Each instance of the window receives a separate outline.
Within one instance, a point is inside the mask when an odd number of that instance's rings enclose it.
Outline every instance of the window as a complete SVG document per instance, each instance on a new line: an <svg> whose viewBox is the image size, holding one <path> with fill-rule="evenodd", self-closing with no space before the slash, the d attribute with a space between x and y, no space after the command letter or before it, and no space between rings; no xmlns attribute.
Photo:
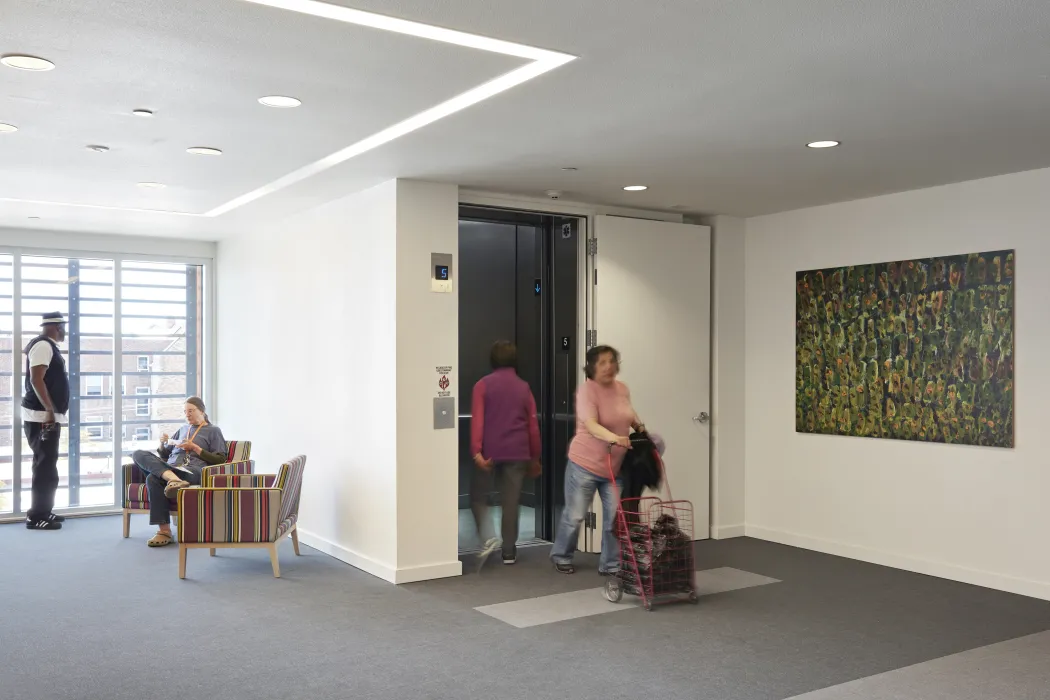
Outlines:
<svg viewBox="0 0 1050 700"><path fill-rule="evenodd" d="M9 248L0 240L0 514L22 516L30 505L31 451L24 436L13 430L14 416L24 387L22 348L39 333L40 314L57 310L70 319L70 333L60 347L70 375L75 377L68 429L62 431L58 446L60 483L55 504L57 509L82 506L116 507L120 501L119 467L131 452L181 421L184 397L204 394L203 377L208 369L204 363L206 268L202 263L138 261L117 255L29 255Z"/></svg>
<svg viewBox="0 0 1050 700"><path fill-rule="evenodd" d="M104 426L101 417L91 417L86 420L91 421L91 424L84 424L84 430L89 439L102 439L104 434Z"/></svg>
<svg viewBox="0 0 1050 700"><path fill-rule="evenodd" d="M90 375L84 377L85 389L85 396L103 396L103 377L98 375Z"/></svg>
<svg viewBox="0 0 1050 700"><path fill-rule="evenodd" d="M146 417L150 416L150 399L136 399L136 416L142 417ZM140 386L135 388L135 393L138 395L150 395L150 387L146 386Z"/></svg>

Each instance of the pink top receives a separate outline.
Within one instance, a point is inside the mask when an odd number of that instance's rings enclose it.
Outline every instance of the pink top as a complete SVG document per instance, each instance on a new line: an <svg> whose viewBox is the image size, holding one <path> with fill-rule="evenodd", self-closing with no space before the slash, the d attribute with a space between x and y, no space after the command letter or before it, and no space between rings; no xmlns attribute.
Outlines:
<svg viewBox="0 0 1050 700"><path fill-rule="evenodd" d="M630 393L626 385L618 381L607 387L589 379L577 390L576 403L576 433L569 447L568 458L581 467L594 474L608 478L609 472L607 461L610 444L591 435L586 426L586 421L593 419L600 425L615 434L621 436L628 436L636 416L630 400ZM612 452L612 466L614 474L618 474L626 452L625 448L614 446Z"/></svg>

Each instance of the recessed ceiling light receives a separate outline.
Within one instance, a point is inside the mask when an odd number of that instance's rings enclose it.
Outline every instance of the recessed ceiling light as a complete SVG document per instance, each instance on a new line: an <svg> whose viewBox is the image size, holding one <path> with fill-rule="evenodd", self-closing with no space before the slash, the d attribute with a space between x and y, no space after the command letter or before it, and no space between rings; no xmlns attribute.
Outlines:
<svg viewBox="0 0 1050 700"><path fill-rule="evenodd" d="M0 63L9 67L21 70L38 72L49 71L55 68L55 64L45 59L27 55L10 54L0 57Z"/></svg>
<svg viewBox="0 0 1050 700"><path fill-rule="evenodd" d="M88 145L86 148L91 151L99 153L104 153L109 151L111 149L107 146L101 145Z"/></svg>
<svg viewBox="0 0 1050 700"><path fill-rule="evenodd" d="M144 109L136 109L132 111L132 115L139 117L148 118L154 116L154 112L152 110Z"/></svg>
<svg viewBox="0 0 1050 700"><path fill-rule="evenodd" d="M300 106L303 103L298 99L294 97L273 95L259 98L259 102L265 106L277 108L292 108Z"/></svg>
<svg viewBox="0 0 1050 700"><path fill-rule="evenodd" d="M820 141L816 141L808 143L807 146L814 149L829 148L835 147L840 145L840 141L830 140L824 140Z"/></svg>
<svg viewBox="0 0 1050 700"><path fill-rule="evenodd" d="M0 133L13 133L18 131L18 127L10 124L4 123L0 123Z"/></svg>
<svg viewBox="0 0 1050 700"><path fill-rule="evenodd" d="M138 183L138 187L145 189L163 189L166 185L160 183L152 182L142 182Z"/></svg>
<svg viewBox="0 0 1050 700"><path fill-rule="evenodd" d="M623 188L626 191L644 191L648 189L648 187L644 185L630 185L632 186L627 186Z"/></svg>
<svg viewBox="0 0 1050 700"><path fill-rule="evenodd" d="M192 147L187 149L187 153L199 155L204 155L215 156L222 155L222 151L220 149L209 147Z"/></svg>

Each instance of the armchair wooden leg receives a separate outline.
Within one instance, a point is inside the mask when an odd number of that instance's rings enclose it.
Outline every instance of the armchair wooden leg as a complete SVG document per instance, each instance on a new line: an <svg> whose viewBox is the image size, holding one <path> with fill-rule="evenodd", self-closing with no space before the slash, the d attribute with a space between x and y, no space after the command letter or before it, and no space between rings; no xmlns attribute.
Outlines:
<svg viewBox="0 0 1050 700"><path fill-rule="evenodd" d="M211 557L215 557L216 555L216 548L211 548L210 551L210 555Z"/></svg>
<svg viewBox="0 0 1050 700"><path fill-rule="evenodd" d="M129 538L130 532L130 520L131 514L126 508L123 512L123 538Z"/></svg>
<svg viewBox="0 0 1050 700"><path fill-rule="evenodd" d="M188 548L184 545L180 543L179 546L179 579L186 579L186 571Z"/></svg>
<svg viewBox="0 0 1050 700"><path fill-rule="evenodd" d="M279 566L277 545L275 543L269 545L270 557L275 578L280 578L280 570Z"/></svg>
<svg viewBox="0 0 1050 700"><path fill-rule="evenodd" d="M294 552L296 556L301 556L300 551L299 544L299 540L297 531L297 527L293 527L293 528L290 534L293 545Z"/></svg>

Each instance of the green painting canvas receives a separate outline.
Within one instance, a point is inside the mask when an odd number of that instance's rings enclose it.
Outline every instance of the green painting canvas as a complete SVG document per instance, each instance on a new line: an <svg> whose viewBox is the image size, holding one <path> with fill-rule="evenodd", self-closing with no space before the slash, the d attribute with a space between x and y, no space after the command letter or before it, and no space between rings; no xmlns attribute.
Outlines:
<svg viewBox="0 0 1050 700"><path fill-rule="evenodd" d="M1001 447L1014 447L1014 251L1007 250L797 272L796 279L796 432L800 432Z"/></svg>

